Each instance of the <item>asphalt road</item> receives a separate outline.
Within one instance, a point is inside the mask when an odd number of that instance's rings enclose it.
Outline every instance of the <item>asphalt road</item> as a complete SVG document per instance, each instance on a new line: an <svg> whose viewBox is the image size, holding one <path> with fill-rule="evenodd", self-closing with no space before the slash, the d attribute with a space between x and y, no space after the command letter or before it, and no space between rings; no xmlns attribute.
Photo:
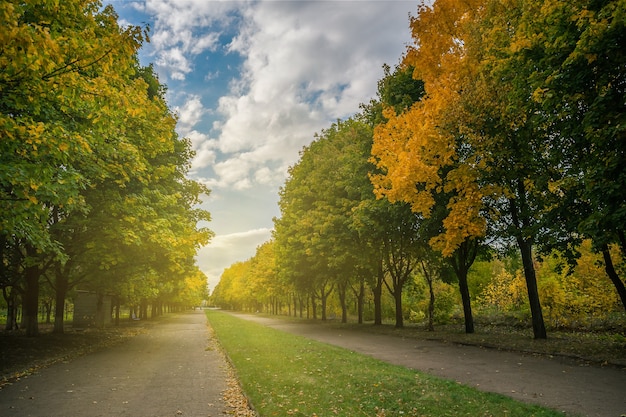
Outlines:
<svg viewBox="0 0 626 417"><path fill-rule="evenodd" d="M126 416L143 417L188 416L218 416L226 414L230 409L224 402L222 393L226 390L227 373L225 360L218 350L211 348L205 314L202 310L171 316L147 326L147 331L118 346L81 357L70 362L56 364L0 390L0 416L67 417Z"/></svg>
<svg viewBox="0 0 626 417"><path fill-rule="evenodd" d="M209 335L204 311L195 311L165 318L147 326L147 331L120 345L64 363L54 365L0 390L0 416L16 416L59 417L126 416L141 417L238 415L225 401L224 393L228 388L229 375L227 363ZM568 415L619 417L626 414L626 370L585 365L561 358L550 358L430 341L421 341L301 322L295 322L252 315L236 314L241 318L255 321L267 326L345 348L389 362L453 380L486 391L499 393L524 401L541 404L564 412Z"/></svg>
<svg viewBox="0 0 626 417"><path fill-rule="evenodd" d="M407 339L302 322L295 322L252 315L236 314L236 316L277 329L338 346L385 361L455 381L485 391L499 393L519 400L542 405L573 415L596 417L626 417L626 369L592 366L563 358L552 358L432 341Z"/></svg>

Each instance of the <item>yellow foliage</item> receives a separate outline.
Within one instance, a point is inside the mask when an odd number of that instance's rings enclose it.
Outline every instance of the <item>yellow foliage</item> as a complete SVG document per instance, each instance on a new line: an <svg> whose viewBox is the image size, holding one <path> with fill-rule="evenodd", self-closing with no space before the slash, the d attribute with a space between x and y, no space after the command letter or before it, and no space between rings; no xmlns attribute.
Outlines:
<svg viewBox="0 0 626 417"><path fill-rule="evenodd" d="M480 302L494 307L501 311L512 311L521 307L527 299L526 294L526 283L522 271L518 270L514 275L502 268L498 275L494 275L491 281L483 291Z"/></svg>
<svg viewBox="0 0 626 417"><path fill-rule="evenodd" d="M619 299L614 287L605 273L601 255L594 253L591 249L591 242L586 240L579 249L581 255L574 268L566 267L559 274L556 270L556 266L565 262L557 253L554 257L543 261L538 271L538 282L541 299L547 311L546 315L553 326L585 326L592 325L594 320L600 320L605 319L613 312L621 310Z"/></svg>
<svg viewBox="0 0 626 417"><path fill-rule="evenodd" d="M435 195L444 191L452 195L447 204L449 215L444 221L444 232L431 240L431 246L449 257L462 242L469 238L484 236L486 223L481 214L483 196L493 193L494 189L481 189L477 182L478 163L463 160L457 155L456 140L460 132L457 120L462 111L460 104L463 83L474 66L468 59L465 49L465 25L476 19L484 0L437 0L431 7L424 5L420 7L418 16L410 20L414 45L407 53L403 63L415 67L414 77L425 82L426 97L402 114L396 114L390 109L385 109L384 114L388 121L376 127L372 149L373 161L381 173L370 177L378 198L385 197L391 201L403 201L409 203L413 211L429 217L435 202Z"/></svg>

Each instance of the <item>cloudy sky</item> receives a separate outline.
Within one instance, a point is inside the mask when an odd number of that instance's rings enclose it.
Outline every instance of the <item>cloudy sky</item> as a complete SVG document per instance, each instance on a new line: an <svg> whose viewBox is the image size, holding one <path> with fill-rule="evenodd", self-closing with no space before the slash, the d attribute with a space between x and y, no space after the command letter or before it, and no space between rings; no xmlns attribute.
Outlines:
<svg viewBox="0 0 626 417"><path fill-rule="evenodd" d="M394 67L410 42L409 15L415 15L419 0L336 0L332 1L286 0L255 1L157 0L134 1L110 0L119 15L121 24L150 26L151 40L141 52L142 65L153 64L161 80L168 88L167 101L179 116L178 133L191 139L196 153L190 176L212 189L210 197L205 197L203 207L211 212L212 220L208 227L217 234L210 244L199 251L197 264L208 277L211 290L218 282L223 270L234 262L246 260L254 255L256 247L269 239L273 225L272 218L280 215L277 205L279 188L285 181L287 168L297 162L299 150L313 139L315 133L329 126L333 121L351 116L359 111L359 105L374 97L384 62Z"/></svg>

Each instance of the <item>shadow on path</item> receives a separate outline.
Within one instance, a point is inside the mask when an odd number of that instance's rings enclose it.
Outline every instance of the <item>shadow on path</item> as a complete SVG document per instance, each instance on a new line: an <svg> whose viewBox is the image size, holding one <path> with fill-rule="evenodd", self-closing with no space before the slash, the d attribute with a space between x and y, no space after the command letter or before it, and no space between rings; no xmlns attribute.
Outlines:
<svg viewBox="0 0 626 417"><path fill-rule="evenodd" d="M221 395L226 389L227 371L224 359L216 349L209 349L209 335L204 311L191 311L186 313L169 316L147 327L147 331L117 346L84 356L67 363L58 363L2 389L0 393L0 416L39 416L43 417L94 416L216 416L226 414L229 410Z"/></svg>

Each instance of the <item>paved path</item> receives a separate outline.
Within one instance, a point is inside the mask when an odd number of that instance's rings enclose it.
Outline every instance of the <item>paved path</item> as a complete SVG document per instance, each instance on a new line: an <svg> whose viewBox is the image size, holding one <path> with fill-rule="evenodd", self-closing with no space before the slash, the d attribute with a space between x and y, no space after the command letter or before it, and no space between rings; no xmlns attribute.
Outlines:
<svg viewBox="0 0 626 417"><path fill-rule="evenodd" d="M177 416L222 416L230 410L224 403L222 393L226 390L227 371L225 362L219 351L209 348L209 335L204 311L194 311L188 313L170 316L148 326L147 331L118 346L85 356L67 363L56 364L0 390L0 416L80 417L111 416L154 417Z"/></svg>
<svg viewBox="0 0 626 417"><path fill-rule="evenodd" d="M626 415L626 370L612 368L581 365L571 360L542 357L432 341L405 339L399 337L374 334L352 329L341 329L323 325L289 321L251 315L236 314L237 317L255 321L276 329L300 335L323 342L339 346L395 364L404 366L456 381L485 391L500 393L520 400L539 404L574 415L606 417L618 417Z"/></svg>
<svg viewBox="0 0 626 417"><path fill-rule="evenodd" d="M0 416L68 417L117 416L150 417L181 416L213 416L232 414L232 409L225 404L222 393L227 389L227 366L221 354L211 347L204 312L196 311L166 318L148 326L148 331L118 346L50 367L0 390ZM420 370L487 391L501 393L523 401L539 403L572 415L619 417L626 414L626 370L581 366L575 362L430 341L413 340L321 325L237 314L241 318L253 320L271 327L342 347L392 363Z"/></svg>

